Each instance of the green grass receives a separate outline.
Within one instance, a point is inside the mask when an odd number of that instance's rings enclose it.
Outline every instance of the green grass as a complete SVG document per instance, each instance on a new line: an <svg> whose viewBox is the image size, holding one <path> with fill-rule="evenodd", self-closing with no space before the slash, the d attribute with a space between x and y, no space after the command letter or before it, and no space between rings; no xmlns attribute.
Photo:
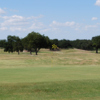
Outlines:
<svg viewBox="0 0 100 100"><path fill-rule="evenodd" d="M100 81L96 80L79 80L81 81L77 80L71 80L73 81L68 81L52 82L46 82L30 83L13 84L6 84L0 85L0 90L3 92L0 92L0 99L3 100L12 100L10 99L15 100L99 100L100 98Z"/></svg>
<svg viewBox="0 0 100 100"><path fill-rule="evenodd" d="M3 50L0 50L0 100L100 100L100 54L96 54L90 51L86 51L82 50L72 49L57 51L55 52L43 49L38 53L37 57L34 52L32 56L27 53L22 53L18 56L17 53L10 54L8 53L4 53Z"/></svg>
<svg viewBox="0 0 100 100"><path fill-rule="evenodd" d="M69 66L44 66L38 67L40 66L36 67L37 66L32 67L18 68L1 68L0 71L0 83L20 83L35 82L50 82L61 81L76 80L80 80L95 79L100 79L100 67L98 66L91 66L87 65L87 66L82 65L81 67L77 65L78 66L67 65Z"/></svg>

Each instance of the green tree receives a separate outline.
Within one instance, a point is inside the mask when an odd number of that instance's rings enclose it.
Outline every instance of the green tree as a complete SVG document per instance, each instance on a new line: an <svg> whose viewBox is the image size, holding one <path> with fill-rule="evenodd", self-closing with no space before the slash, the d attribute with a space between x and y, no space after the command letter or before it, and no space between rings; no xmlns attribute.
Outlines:
<svg viewBox="0 0 100 100"><path fill-rule="evenodd" d="M98 49L100 48L100 36L94 36L96 37L92 37L93 47L97 48L96 49L96 53L98 53Z"/></svg>
<svg viewBox="0 0 100 100"><path fill-rule="evenodd" d="M21 39L23 46L24 49L27 50L28 50L28 39L25 37Z"/></svg>
<svg viewBox="0 0 100 100"><path fill-rule="evenodd" d="M4 49L5 52L10 52L8 53L13 52L13 38L10 34L7 38L7 41L5 42Z"/></svg>
<svg viewBox="0 0 100 100"><path fill-rule="evenodd" d="M54 39L50 41L52 41L52 44L54 44L58 46L59 40L58 39Z"/></svg>
<svg viewBox="0 0 100 100"><path fill-rule="evenodd" d="M59 42L58 47L63 48L71 48L72 47L70 41L68 40L62 39L64 40L59 40Z"/></svg>
<svg viewBox="0 0 100 100"><path fill-rule="evenodd" d="M6 44L6 40L0 40L0 47L3 48L4 48L5 42Z"/></svg>
<svg viewBox="0 0 100 100"><path fill-rule="evenodd" d="M92 41L93 40L85 40L87 39L82 40L76 39L78 40L71 41L71 44L73 48L81 49L86 50L93 50Z"/></svg>
<svg viewBox="0 0 100 100"><path fill-rule="evenodd" d="M42 47L45 48L51 48L52 46L51 40L50 40L48 36L44 36L43 34L43 38Z"/></svg>
<svg viewBox="0 0 100 100"><path fill-rule="evenodd" d="M29 33L23 40L24 41L26 41L26 43L24 43L24 47L26 47L30 52L31 55L32 53L33 48L37 56L38 51L42 48L44 47L48 47L47 46L46 42L47 38L45 38L45 36L33 31L34 32Z"/></svg>
<svg viewBox="0 0 100 100"><path fill-rule="evenodd" d="M20 51L22 52L23 51L23 47L21 39L17 36L13 36L13 42L14 40L13 46L13 50L18 52L18 56Z"/></svg>
<svg viewBox="0 0 100 100"><path fill-rule="evenodd" d="M10 34L7 38L7 40L4 47L5 48L4 51L7 52L8 50L9 54L11 52L17 51L19 55L19 51L23 51L23 46L20 38L16 36L11 36Z"/></svg>

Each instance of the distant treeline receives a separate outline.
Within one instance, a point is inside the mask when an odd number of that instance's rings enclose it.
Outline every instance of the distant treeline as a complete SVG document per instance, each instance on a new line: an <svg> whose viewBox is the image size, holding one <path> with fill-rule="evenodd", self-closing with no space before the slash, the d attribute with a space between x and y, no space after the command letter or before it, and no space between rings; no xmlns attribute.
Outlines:
<svg viewBox="0 0 100 100"><path fill-rule="evenodd" d="M6 52L12 52L17 51L19 55L19 51L28 50L30 53L31 55L33 51L36 52L36 56L37 54L37 52L42 48L47 48L52 49L52 45L55 44L58 48L62 48L66 49L70 48L74 48L86 50L92 50L96 49L96 53L98 53L98 48L100 48L100 36L91 37L93 38L90 40L83 39L83 40L78 39L76 40L72 40L74 41L70 40L62 39L63 40L53 39L49 39L49 37L47 36L45 36L33 31L33 32L30 33L25 37L21 39L17 36L12 36L10 34L7 38L7 40L0 40L0 47L5 49L3 50Z"/></svg>
<svg viewBox="0 0 100 100"><path fill-rule="evenodd" d="M63 39L63 40L54 39L50 41L53 41L51 42L55 44L60 48L66 48L64 49L69 48L74 48L86 50L93 50L94 48L92 44L92 40L88 40L84 39L85 40L78 40L80 39L74 40L72 41Z"/></svg>

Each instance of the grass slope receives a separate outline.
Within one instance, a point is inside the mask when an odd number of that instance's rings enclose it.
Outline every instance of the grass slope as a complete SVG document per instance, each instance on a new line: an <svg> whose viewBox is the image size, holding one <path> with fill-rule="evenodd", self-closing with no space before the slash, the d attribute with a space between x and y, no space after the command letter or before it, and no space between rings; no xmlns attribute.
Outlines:
<svg viewBox="0 0 100 100"><path fill-rule="evenodd" d="M1 49L0 52L0 100L100 100L100 57L99 53L98 55L92 52L88 51L73 49L63 50L55 52L50 51L48 50L42 49L37 56L33 53L32 57L27 53L22 53L18 56L17 53L10 54L8 53L4 53Z"/></svg>

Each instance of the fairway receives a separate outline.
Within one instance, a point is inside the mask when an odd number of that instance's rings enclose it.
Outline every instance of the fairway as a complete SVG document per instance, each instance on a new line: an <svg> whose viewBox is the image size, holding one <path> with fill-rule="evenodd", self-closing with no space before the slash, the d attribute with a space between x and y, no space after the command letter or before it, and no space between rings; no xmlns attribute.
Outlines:
<svg viewBox="0 0 100 100"><path fill-rule="evenodd" d="M0 83L23 83L32 82L30 83L35 82L50 82L61 81L76 80L80 80L95 79L93 80L98 79L100 79L100 67L98 66L92 66L86 65L88 66L82 65L81 68L78 64L77 66L71 65L61 66L58 65L54 66L50 66L32 67L26 68L28 67L22 68L6 68L6 69L4 68L0 69Z"/></svg>
<svg viewBox="0 0 100 100"><path fill-rule="evenodd" d="M50 51L45 49L41 49L37 56L36 56L34 52L31 56L28 52L17 55L17 53L10 54L8 53L4 53L3 50L0 50L0 100L100 100L100 54L95 54L94 51L87 51L75 49L63 49L60 51Z"/></svg>

